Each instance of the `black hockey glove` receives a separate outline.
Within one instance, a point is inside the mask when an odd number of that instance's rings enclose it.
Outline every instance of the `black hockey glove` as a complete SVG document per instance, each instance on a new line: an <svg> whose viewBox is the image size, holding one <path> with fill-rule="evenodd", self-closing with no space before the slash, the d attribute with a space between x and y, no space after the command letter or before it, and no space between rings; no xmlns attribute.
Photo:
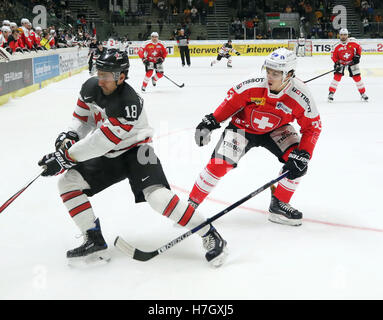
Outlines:
<svg viewBox="0 0 383 320"><path fill-rule="evenodd" d="M56 152L45 155L38 163L39 166L46 167L45 171L42 174L42 176L53 176L58 175L62 173L66 170L71 168L77 164L68 156L66 149L65 151L61 150L56 151Z"/></svg>
<svg viewBox="0 0 383 320"><path fill-rule="evenodd" d="M342 66L341 64L337 62L337 63L334 64L334 72L337 73L341 73L342 71Z"/></svg>
<svg viewBox="0 0 383 320"><path fill-rule="evenodd" d="M204 117L201 122L196 128L195 137L195 141L198 146L202 146L207 145L210 141L211 131L216 130L214 129L220 128L220 125L212 114L209 114Z"/></svg>
<svg viewBox="0 0 383 320"><path fill-rule="evenodd" d="M353 58L352 63L352 65L358 64L360 61L360 55L356 54Z"/></svg>
<svg viewBox="0 0 383 320"><path fill-rule="evenodd" d="M287 171L288 170L289 172L287 176L288 179L293 180L302 176L307 173L307 167L310 159L310 155L307 151L295 149L290 153L287 161L283 167L283 172Z"/></svg>
<svg viewBox="0 0 383 320"><path fill-rule="evenodd" d="M158 57L160 58L157 58L156 63L159 64L163 63L164 59L162 57Z"/></svg>
<svg viewBox="0 0 383 320"><path fill-rule="evenodd" d="M241 54L239 52L235 52L237 53L235 54L239 56Z"/></svg>
<svg viewBox="0 0 383 320"><path fill-rule="evenodd" d="M147 66L149 63L149 61L145 58L143 58L142 61L145 66Z"/></svg>
<svg viewBox="0 0 383 320"><path fill-rule="evenodd" d="M55 142L55 147L57 152L60 148L63 151L70 148L72 145L80 140L78 135L76 132L72 131L67 131L69 132L64 132L60 133Z"/></svg>

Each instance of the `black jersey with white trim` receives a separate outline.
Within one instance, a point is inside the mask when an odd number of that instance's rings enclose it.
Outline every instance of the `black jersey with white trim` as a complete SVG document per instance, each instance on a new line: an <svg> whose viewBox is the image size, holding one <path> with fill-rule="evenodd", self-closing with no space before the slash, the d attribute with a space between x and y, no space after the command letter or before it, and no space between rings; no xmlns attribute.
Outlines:
<svg viewBox="0 0 383 320"><path fill-rule="evenodd" d="M148 143L153 135L153 129L149 126L146 114L143 107L143 100L129 84L124 81L111 95L104 95L101 89L98 85L98 79L93 77L87 80L82 86L73 115L72 122L69 129L77 132L81 140L73 145L68 151L70 156L77 161L83 161L100 156L115 157L125 152L135 145L143 143Z"/></svg>

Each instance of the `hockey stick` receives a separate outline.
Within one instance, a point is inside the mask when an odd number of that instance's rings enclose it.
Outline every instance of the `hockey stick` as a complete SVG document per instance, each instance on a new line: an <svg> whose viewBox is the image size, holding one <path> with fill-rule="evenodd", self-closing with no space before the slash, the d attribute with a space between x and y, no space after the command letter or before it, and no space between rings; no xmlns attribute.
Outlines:
<svg viewBox="0 0 383 320"><path fill-rule="evenodd" d="M164 74L162 75L178 87L180 88L184 87L184 83L183 83L180 85L175 82L167 76Z"/></svg>
<svg viewBox="0 0 383 320"><path fill-rule="evenodd" d="M4 211L10 204L26 190L34 181L38 179L45 170L45 167L41 172L21 189L17 192L3 204L0 208L0 213Z"/></svg>
<svg viewBox="0 0 383 320"><path fill-rule="evenodd" d="M114 245L124 253L136 260L143 261L147 261L153 258L158 255L163 253L172 247L190 236L207 225L211 223L232 210L248 200L252 198L256 195L267 189L275 183L286 177L288 173L288 170L281 175L277 178L269 182L240 200L231 205L222 211L211 217L206 220L206 221L187 232L154 251L146 252L140 250L134 247L127 243L124 239L119 236L115 239Z"/></svg>
<svg viewBox="0 0 383 320"><path fill-rule="evenodd" d="M331 70L320 75L308 80L304 81L304 83L307 83L318 78L330 73L335 71L335 69L334 69L332 70Z"/></svg>

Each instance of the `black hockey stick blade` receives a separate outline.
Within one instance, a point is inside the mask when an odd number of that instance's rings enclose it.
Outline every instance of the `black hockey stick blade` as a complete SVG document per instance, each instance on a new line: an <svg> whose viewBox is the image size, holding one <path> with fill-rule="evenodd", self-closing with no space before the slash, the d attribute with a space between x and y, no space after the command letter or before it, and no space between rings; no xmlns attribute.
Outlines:
<svg viewBox="0 0 383 320"><path fill-rule="evenodd" d="M182 88L184 87L184 83L180 84L178 84L174 81L164 74L164 77L170 81L177 86L177 87Z"/></svg>
<svg viewBox="0 0 383 320"><path fill-rule="evenodd" d="M15 200L36 180L40 177L40 175L45 171L45 167L35 178L28 183L21 189L8 199L0 208L0 213L1 213Z"/></svg>
<svg viewBox="0 0 383 320"><path fill-rule="evenodd" d="M148 252L143 251L136 248L127 243L122 237L118 236L116 238L114 244L117 248L125 254L136 260L143 261L147 261L166 251L193 234L207 225L211 223L253 197L256 195L269 188L275 183L281 180L287 176L288 170L281 175L277 178L269 182L225 209L208 219L206 221L168 243L156 250Z"/></svg>

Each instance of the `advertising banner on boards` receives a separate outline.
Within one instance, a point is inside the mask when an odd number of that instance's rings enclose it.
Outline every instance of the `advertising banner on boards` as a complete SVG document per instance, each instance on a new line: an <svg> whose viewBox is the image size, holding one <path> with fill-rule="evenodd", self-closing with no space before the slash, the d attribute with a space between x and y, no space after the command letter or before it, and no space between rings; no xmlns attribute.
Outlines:
<svg viewBox="0 0 383 320"><path fill-rule="evenodd" d="M15 61L6 62L0 63L0 96L31 85L33 84L32 59L23 59Z"/></svg>

